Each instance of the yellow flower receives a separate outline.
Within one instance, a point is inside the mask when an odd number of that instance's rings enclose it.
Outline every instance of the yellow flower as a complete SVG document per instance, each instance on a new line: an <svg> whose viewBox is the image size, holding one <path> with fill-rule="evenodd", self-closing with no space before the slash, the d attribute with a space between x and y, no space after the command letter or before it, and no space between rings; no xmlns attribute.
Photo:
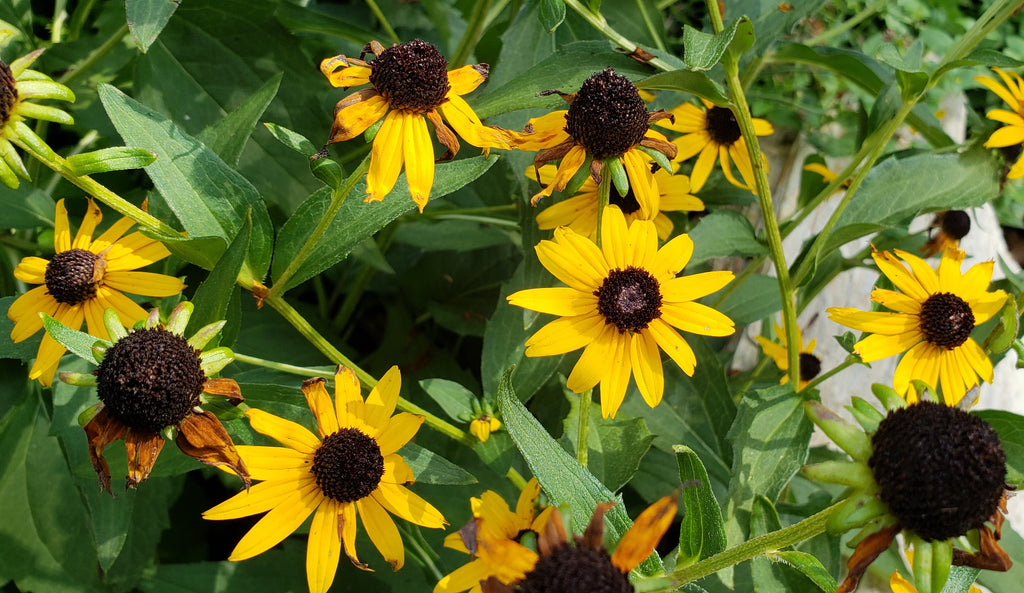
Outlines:
<svg viewBox="0 0 1024 593"><path fill-rule="evenodd" d="M16 323L10 337L15 343L26 340L42 328L40 313L45 313L67 326L77 330L86 321L89 334L108 341L110 336L103 322L104 309L112 308L117 312L123 325L129 327L147 316L146 311L121 291L155 298L178 294L185 286L179 278L136 270L167 257L170 253L160 242L137 232L123 236L135 223L127 218L121 218L93 241L92 236L102 216L99 208L90 199L87 212L73 240L63 199L56 206L54 240L55 254L51 260L32 256L23 258L14 271L15 277L25 283L41 285L28 291L12 303L7 314ZM35 361L29 373L29 379L38 379L44 385L50 385L65 348L48 335L44 335Z"/></svg>
<svg viewBox="0 0 1024 593"><path fill-rule="evenodd" d="M1007 72L999 68L992 68L1006 86L988 76L978 76L973 79L1000 97L1012 110L994 109L987 112L986 118L1008 125L996 130L983 145L987 148L999 148L1024 144L1024 82L1018 74L1011 72ZM1021 155L1013 165L1007 175L1007 179L1015 179L1024 177L1024 155Z"/></svg>
<svg viewBox="0 0 1024 593"><path fill-rule="evenodd" d="M75 96L71 90L41 73L28 68L43 53L44 49L38 49L8 64L0 60L0 182L16 190L19 185L18 177L28 180L30 176L12 143L26 150L44 154L52 151L23 120L30 118L67 125L73 124L73 117L58 108L29 102L40 99L50 99L74 102Z"/></svg>
<svg viewBox="0 0 1024 593"><path fill-rule="evenodd" d="M637 219L629 227L617 206L607 206L602 221L602 247L564 227L555 230L554 241L541 241L535 248L541 263L567 287L526 289L507 296L510 304L561 317L544 326L527 340L525 354L532 357L562 354L586 347L566 382L569 389L581 393L601 383L602 416L613 418L623 400L632 373L641 394L652 408L660 402L665 386L659 347L667 352L686 374L692 376L696 365L695 353L674 328L701 335L724 336L734 333L734 323L723 314L694 300L715 292L733 279L731 271L714 271L676 278L692 255L693 243L687 235L680 235L658 249L655 223Z"/></svg>
<svg viewBox="0 0 1024 593"><path fill-rule="evenodd" d="M162 432L173 439L183 453L209 465L227 467L249 485L248 473L230 437L216 415L199 407L207 402L206 395L224 396L236 405L244 400L237 383L233 379L211 378L234 359L234 353L226 347L204 348L223 328L225 321L215 322L201 328L187 340L182 336L194 308L191 302L181 302L171 312L166 325L160 324L157 308L149 314L143 326L126 332L113 308L105 310L103 320L113 341L100 340L101 349L96 356L99 366L93 374L61 372L60 380L73 385L95 387L100 401L82 414L92 464L104 491L110 492L110 470L102 452L109 444L123 439L128 453L127 487L134 487L147 479L165 442Z"/></svg>
<svg viewBox="0 0 1024 593"><path fill-rule="evenodd" d="M493 576L503 584L510 585L519 581L535 566L538 559L537 552L519 543L525 533L531 532L536 536L541 533L554 507L545 507L541 513L535 515L535 505L541 489L535 477L527 483L520 495L514 513L498 493L486 490L480 498L470 498L473 520L458 532L447 535L444 546L475 556L473 560L442 578L434 588L434 593L456 593L468 590L472 593L480 593L482 582Z"/></svg>
<svg viewBox="0 0 1024 593"><path fill-rule="evenodd" d="M488 440L491 433L495 432L501 428L501 422L494 416L486 414L483 414L473 419L470 424L470 432L483 443Z"/></svg>
<svg viewBox="0 0 1024 593"><path fill-rule="evenodd" d="M442 116L464 140L479 148L509 148L507 135L501 130L484 126L462 96L476 89L488 75L487 64L470 65L451 71L447 71L447 61L434 46L418 39L386 48L376 41L367 45L359 60L340 55L321 61L320 69L334 87L347 88L369 84L373 87L354 92L337 103L329 143L352 139L383 118L372 146L370 167L367 177L367 201L379 201L392 190L404 163L410 193L421 213L428 200L434 179L434 152L426 121L430 121L438 139L448 150L439 160L454 158L460 147L456 136L442 120ZM377 58L369 63L360 59L370 50Z"/></svg>
<svg viewBox="0 0 1024 593"><path fill-rule="evenodd" d="M672 141L678 148L674 161L682 161L699 154L690 176L691 190L695 192L700 191L711 173L716 160L720 160L723 173L728 181L738 187L754 191L754 180L753 169L744 140L734 114L729 108L716 106L702 98L704 108L686 102L669 111L674 117L674 123L661 121L660 126L685 134ZM764 119L753 117L754 131L757 136L765 136L774 133L772 125ZM742 181L735 179L730 166L730 157L739 171ZM766 169L768 165L766 159L763 164Z"/></svg>
<svg viewBox="0 0 1024 593"><path fill-rule="evenodd" d="M653 175L654 192L659 196L655 203L642 202L635 197L632 183L626 196L620 196L616 190L610 191L610 204L616 205L625 214L627 223L637 220L653 220L657 228L658 237L663 240L669 239L674 223L662 212L671 211L704 211L704 203L690 192L688 175L674 175L660 168ZM583 183L576 195L547 207L536 216L538 227L543 230L555 229L560 226L567 226L577 233L595 241L597 233L598 187L589 177ZM527 172L528 177L537 172L541 186L548 186L554 181L556 166L546 165L537 170L531 167ZM646 175L650 176L649 170L645 169Z"/></svg>
<svg viewBox="0 0 1024 593"><path fill-rule="evenodd" d="M267 512L238 543L228 560L245 560L270 549L294 531L313 513L305 562L310 593L324 593L331 587L342 550L356 567L369 570L358 558L355 545L357 516L380 555L397 571L404 565L404 545L390 513L422 527L442 528L446 523L441 513L405 486L414 482L414 473L397 451L412 439L422 423L424 417L403 412L392 416L399 397L401 378L397 367L391 367L363 401L353 370L339 366L335 376L335 399L333 403L322 378L308 380L301 387L318 425L319 437L299 424L253 408L246 412L253 429L286 446L237 446L253 479L264 481L203 513L210 520L234 519Z"/></svg>
<svg viewBox="0 0 1024 593"><path fill-rule="evenodd" d="M821 360L813 352L817 341L813 339L805 344L799 328L797 328L797 336L800 344L799 351L799 378L799 388L802 389L821 372ZM765 354L773 359L779 369L785 372L779 382L783 385L789 381L789 366L787 341L784 329L776 324L774 326L776 334L779 338L780 343L773 342L762 336L755 336L756 341L760 344Z"/></svg>
<svg viewBox="0 0 1024 593"><path fill-rule="evenodd" d="M660 134L649 129L650 122L672 116L662 111L649 113L635 86L627 79L607 69L588 78L577 93L568 94L557 91L545 91L546 94L558 94L571 105L568 110L559 110L529 121L523 133L510 133L513 146L518 149L540 151L534 158L535 169L550 161L561 160L550 182L530 201L535 207L539 200L555 191L562 191L590 157L590 176L596 185L607 167L624 171L630 189L645 212L657 210L658 192L651 180L650 163L654 157L640 148L656 150L672 158L676 149Z"/></svg>
<svg viewBox="0 0 1024 593"><path fill-rule="evenodd" d="M1008 297L1004 291L987 292L993 270L993 261L973 265L964 275L959 271L964 252L948 250L943 253L937 270L933 270L923 259L897 249L894 254L905 261L905 265L888 252L874 252L873 257L879 268L898 290L874 289L871 300L896 312L867 312L845 307L827 308L830 318L839 324L872 334L856 343L855 351L865 363L906 352L895 371L894 388L911 402L918 400L911 382L916 379L940 389L946 402L954 406L979 380L992 382L993 366L987 355L970 336L972 329L988 320L1000 310Z"/></svg>

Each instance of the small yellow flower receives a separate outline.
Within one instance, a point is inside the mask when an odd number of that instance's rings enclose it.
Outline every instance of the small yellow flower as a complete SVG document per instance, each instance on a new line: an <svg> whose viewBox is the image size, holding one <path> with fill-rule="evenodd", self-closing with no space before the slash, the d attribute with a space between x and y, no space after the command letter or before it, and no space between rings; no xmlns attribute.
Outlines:
<svg viewBox="0 0 1024 593"><path fill-rule="evenodd" d="M933 270L923 259L898 249L894 254L874 251L873 257L880 270L899 290L874 289L871 300L896 312L874 312L845 307L827 308L830 319L842 325L871 334L855 344L855 351L865 363L906 352L895 371L894 388L911 402L917 401L917 394L911 384L913 379L941 389L945 402L953 406L979 381L992 382L994 367L986 354L970 335L974 328L988 320L1002 308L1008 295L1001 290L987 292L995 263L990 261L974 265L963 275L959 269L964 256L962 251L948 250L943 253L937 270Z"/></svg>
<svg viewBox="0 0 1024 593"><path fill-rule="evenodd" d="M246 413L253 428L286 446L237 446L253 480L262 482L203 513L208 520L228 520L267 512L238 543L228 560L241 561L265 552L286 538L313 513L307 548L307 582L311 593L325 593L333 582L342 551L359 569L370 570L358 559L355 545L357 516L374 546L396 572L404 565L404 545L391 514L426 528L442 528L446 523L440 512L405 486L414 482L413 471L397 451L412 439L422 423L424 417L403 412L393 415L399 396L401 378L397 367L390 368L365 399L360 395L359 382L352 370L340 366L335 375L335 397L333 403L322 378L307 380L301 388L316 419L319 437L297 423L251 407Z"/></svg>
<svg viewBox="0 0 1024 593"><path fill-rule="evenodd" d="M773 342L762 336L755 336L756 341L760 344L764 353L774 361L779 369L784 373L779 383L784 384L789 381L789 371L788 349L785 332L783 328L776 324L774 326L776 334L779 338L780 343ZM821 372L821 360L813 352L817 341L813 339L805 344L799 328L797 328L797 336L800 344L799 353L799 388L802 389Z"/></svg>
<svg viewBox="0 0 1024 593"><path fill-rule="evenodd" d="M683 103L669 112L674 116L674 121L658 123L660 126L685 134L672 142L679 148L673 161L682 161L699 154L690 176L692 192L700 191L710 175L716 160L720 161L723 173L729 182L738 187L754 191L754 175L747 148L734 114L729 108L717 106L702 98L703 108L691 103ZM774 133L772 125L764 119L753 117L754 131L757 136L765 136ZM730 166L730 158L740 173L742 181L735 179ZM763 164L766 169L768 165L766 159Z"/></svg>
<svg viewBox="0 0 1024 593"><path fill-rule="evenodd" d="M14 271L14 276L25 283L41 285L28 291L12 303L7 314L16 323L10 337L15 343L26 340L42 328L40 313L45 313L72 329L79 329L84 321L87 325L89 334L107 340L111 339L103 321L104 309L111 308L117 312L123 325L129 327L146 317L146 311L122 292L154 297L177 295L185 286L179 278L136 270L167 257L170 253L161 243L138 232L124 235L135 223L126 217L115 223L94 240L92 236L102 218L100 209L90 199L87 212L73 239L63 199L56 204L54 240L55 254L51 260L32 256L23 258ZM44 335L28 377L49 386L66 349L48 335Z"/></svg>
<svg viewBox="0 0 1024 593"><path fill-rule="evenodd" d="M363 51L371 51L377 58L370 62L341 55L323 60L319 68L334 87L347 88L369 84L373 87L351 93L337 104L329 144L352 139L383 119L372 145L370 168L367 177L367 201L379 201L391 191L404 165L410 193L421 213L428 201L434 178L434 151L427 125L429 120L438 139L448 150L439 160L451 159L459 150L459 143L445 119L466 142L484 149L510 147L505 131L485 126L462 97L476 89L488 76L487 64L470 65L451 71L447 71L447 61L433 45L417 39L387 48L374 40Z"/></svg>
<svg viewBox="0 0 1024 593"><path fill-rule="evenodd" d="M1007 104L1011 110L999 109L990 110L986 114L987 118L1007 125L994 131L983 146L987 148L1000 148L1024 144L1024 82L1018 74L1011 72L1007 72L999 68L992 68L1006 86L989 76L978 76L973 79L993 92ZM1015 179L1024 177L1024 154L1022 154L1012 166L1006 179Z"/></svg>
<svg viewBox="0 0 1024 593"><path fill-rule="evenodd" d="M629 226L618 207L607 206L602 221L602 247L564 227L555 230L554 241L542 241L535 247L540 261L557 278L569 286L523 290L506 297L512 305L561 317L544 326L527 340L525 354L530 357L562 354L586 347L568 378L567 387L579 394L600 383L602 416L614 417L623 400L632 374L645 401L653 408L660 402L665 387L660 348L688 375L692 376L696 365L696 355L675 328L699 335L724 336L734 333L733 321L718 311L694 301L722 288L734 277L730 271L715 271L676 277L690 259L694 245L687 235L680 235L658 249L655 223L638 219Z"/></svg>
<svg viewBox="0 0 1024 593"><path fill-rule="evenodd" d="M489 438L491 433L495 432L501 428L501 422L495 417L487 414L483 414L472 420L470 424L470 432L482 442L486 442Z"/></svg>
<svg viewBox="0 0 1024 593"><path fill-rule="evenodd" d="M29 69L32 63L43 53L44 49L38 49L8 64L0 60L0 182L16 190L19 186L18 177L28 180L30 176L12 143L26 150L44 154L51 152L44 141L25 123L25 119L30 118L67 125L73 124L73 118L65 112L54 107L30 102L34 100L47 99L74 102L76 98L70 89L39 72Z"/></svg>

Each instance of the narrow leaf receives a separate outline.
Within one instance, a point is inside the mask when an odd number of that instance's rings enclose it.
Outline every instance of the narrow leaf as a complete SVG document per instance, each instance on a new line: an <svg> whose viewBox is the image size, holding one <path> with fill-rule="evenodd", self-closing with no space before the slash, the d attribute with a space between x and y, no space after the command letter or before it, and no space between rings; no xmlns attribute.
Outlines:
<svg viewBox="0 0 1024 593"><path fill-rule="evenodd" d="M192 299L195 308L184 334L189 337L199 329L209 324L226 318L229 303L236 288L236 280L244 262L251 235L251 219L247 218L243 227L203 282L197 289Z"/></svg>
<svg viewBox="0 0 1024 593"><path fill-rule="evenodd" d="M93 352L93 347L99 343L109 344L99 338L77 330L72 329L47 314L43 313L43 324L46 331L51 337L74 354L92 363L96 362Z"/></svg>
<svg viewBox="0 0 1024 593"><path fill-rule="evenodd" d="M78 154L69 157L66 161L71 170L77 175L89 175L106 172L142 168L154 162L156 155L149 151L140 148L124 147L111 147L86 153Z"/></svg>
<svg viewBox="0 0 1024 593"><path fill-rule="evenodd" d="M226 116L215 124L203 130L197 138L222 158L226 163L233 167L237 166L241 154L257 123L276 96L280 86L282 74L278 73L265 82L260 88Z"/></svg>
<svg viewBox="0 0 1024 593"><path fill-rule="evenodd" d="M711 488L706 469L700 459L691 448L681 445L674 447L681 482L684 486L682 493L682 502L685 513L680 526L679 545L677 559L677 566L686 566L715 554L725 549L726 539L721 510Z"/></svg>

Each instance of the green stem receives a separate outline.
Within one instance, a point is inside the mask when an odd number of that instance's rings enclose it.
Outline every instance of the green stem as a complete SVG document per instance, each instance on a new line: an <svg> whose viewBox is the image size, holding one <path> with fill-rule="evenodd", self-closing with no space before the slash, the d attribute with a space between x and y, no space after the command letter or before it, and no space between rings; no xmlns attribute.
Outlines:
<svg viewBox="0 0 1024 593"><path fill-rule="evenodd" d="M814 387L849 367L855 364L859 364L861 361L859 357L855 355L848 355L844 361L835 367L817 377L806 385L803 389L810 389Z"/></svg>
<svg viewBox="0 0 1024 593"><path fill-rule="evenodd" d="M577 461L585 470L588 466L588 449L589 427L589 414L592 397L593 389L589 389L580 394L579 416L577 436Z"/></svg>
<svg viewBox="0 0 1024 593"><path fill-rule="evenodd" d="M602 176L601 181L598 187L598 195L596 239L596 243L599 248L602 246L602 234L603 218L604 212L610 202L611 180L611 175L609 171L605 171ZM604 168L608 168L606 165Z"/></svg>
<svg viewBox="0 0 1024 593"><path fill-rule="evenodd" d="M809 46L824 44L827 41L850 30L876 13L886 4L887 0L877 0L876 2L867 6L859 12L850 18L836 26L821 33L803 42Z"/></svg>
<svg viewBox="0 0 1024 593"><path fill-rule="evenodd" d="M473 208L462 208L448 209L427 211L417 216L420 218L433 218L442 216L459 215L465 215L474 216L492 213L515 213L519 207L515 204L505 204L501 205Z"/></svg>
<svg viewBox="0 0 1024 593"><path fill-rule="evenodd" d="M129 26L125 24L120 27L100 46L94 50L82 61L77 64L57 80L60 84L69 85L78 79L97 63L119 44L124 37L129 33Z"/></svg>
<svg viewBox="0 0 1024 593"><path fill-rule="evenodd" d="M672 582L671 590L675 590L684 585L714 573L722 569L801 542L824 532L827 520L842 503L837 503L789 527L754 538L694 564L674 571L670 575Z"/></svg>
<svg viewBox="0 0 1024 593"><path fill-rule="evenodd" d="M337 349L323 336L296 310L279 296L274 295L266 298L263 302L269 305L277 311L312 344L333 362L351 368L361 383L367 388L371 388L378 383L376 379L363 370ZM472 436L426 410L403 398L399 398L398 408L403 411L422 415L426 425L458 442L471 447L476 443ZM252 360L260 360L248 357ZM302 367L292 367L297 369Z"/></svg>
<svg viewBox="0 0 1024 593"><path fill-rule="evenodd" d="M333 377L334 373L330 371L326 371L282 363L265 359L234 352L234 361L279 371L303 377L320 377L329 378Z"/></svg>
<svg viewBox="0 0 1024 593"><path fill-rule="evenodd" d="M756 190L769 249L769 254L775 268L782 305L782 313L788 347L788 360L790 380L796 386L799 381L799 351L801 346L797 326L795 297L782 244L782 239L775 213L765 163L754 128L753 121L740 78L737 59L727 50L721 59L731 100L735 106L734 112L747 148L753 171ZM716 33L721 32L724 28L717 0L705 0Z"/></svg>
<svg viewBox="0 0 1024 593"><path fill-rule="evenodd" d="M71 17L67 30L66 38L69 40L75 40L79 38L85 22L90 14L97 0L85 0L78 3Z"/></svg>
<svg viewBox="0 0 1024 593"><path fill-rule="evenodd" d="M269 292L269 296L276 296L286 287L288 282L298 271L332 223L340 208L356 183L366 174L369 169L372 153L368 153L360 164L348 177L342 185L332 190L330 205L313 231L303 244L299 251L279 277L275 281Z"/></svg>
<svg viewBox="0 0 1024 593"><path fill-rule="evenodd" d="M933 88L940 78L960 60L966 57L992 31L1024 6L1024 0L997 0L985 11L965 34L959 38L958 42L946 55L936 68L929 80L928 88Z"/></svg>
<svg viewBox="0 0 1024 593"><path fill-rule="evenodd" d="M402 42L393 29L382 11L374 0L366 0L367 5L369 6L371 10L380 22L382 27L388 35L393 43L398 44Z"/></svg>
<svg viewBox="0 0 1024 593"><path fill-rule="evenodd" d="M667 51L663 41L661 32L657 30L655 24L647 10L647 4L642 0L635 0L636 9L641 15L644 25L651 37L657 49L663 51Z"/></svg>
<svg viewBox="0 0 1024 593"><path fill-rule="evenodd" d="M523 490L527 484L527 480L514 468L510 467L506 473L506 477L520 490Z"/></svg>
<svg viewBox="0 0 1024 593"><path fill-rule="evenodd" d="M466 63L471 52L484 33L487 18L493 0L478 0L473 6L467 26L454 54L449 59L449 66L454 69L462 66Z"/></svg>
<svg viewBox="0 0 1024 593"><path fill-rule="evenodd" d="M571 8L592 26L608 39L630 54L637 50L638 46L633 42L613 29L607 22L603 15L591 11L577 0L564 0L565 4ZM676 69L659 58L655 57L645 62L653 67L666 72Z"/></svg>

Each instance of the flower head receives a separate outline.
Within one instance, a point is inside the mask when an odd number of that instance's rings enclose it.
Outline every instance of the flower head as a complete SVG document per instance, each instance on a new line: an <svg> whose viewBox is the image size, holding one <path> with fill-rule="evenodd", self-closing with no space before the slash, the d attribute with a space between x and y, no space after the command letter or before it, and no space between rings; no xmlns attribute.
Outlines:
<svg viewBox="0 0 1024 593"><path fill-rule="evenodd" d="M540 490L539 482L534 478L529 481L520 494L515 510L511 510L501 496L492 491L485 491L480 498L470 498L473 519L457 532L446 537L444 546L472 555L474 559L440 580L434 589L434 593L456 593L468 590L472 593L480 593L482 584L491 576L506 585L511 585L521 580L537 564L538 556L534 550L521 543L527 534L538 537L555 507L546 507L538 514L535 510Z"/></svg>
<svg viewBox="0 0 1024 593"><path fill-rule="evenodd" d="M1006 301L1007 295L1002 291L987 292L993 269L992 261L975 264L964 275L959 272L964 253L955 249L943 252L937 271L933 270L923 259L897 249L894 254L874 251L873 257L880 270L896 287L898 291L876 288L871 295L871 300L896 312L868 312L846 307L827 308L830 319L845 326L872 334L857 342L854 349L864 362L871 362L906 351L895 372L894 388L913 402L917 396L910 380L919 380L930 386L939 388L948 404L956 404L979 380L992 382L993 366L987 355L970 336L973 329L996 314Z"/></svg>
<svg viewBox="0 0 1024 593"><path fill-rule="evenodd" d="M90 458L103 490L110 492L110 471L103 454L105 447L123 438L128 454L127 487L134 487L147 479L167 438L172 438L184 453L208 465L226 466L248 483L248 472L225 429L213 413L202 409L207 395L224 396L236 404L244 400L235 380L211 378L233 360L233 353L224 346L202 351L225 325L224 320L207 325L186 340L183 335L193 308L190 302L177 304L165 326L159 322L158 310L154 309L144 322L126 333L114 309L107 309L103 317L110 340L99 340L93 350L99 365L93 374L61 372L61 381L80 386L96 386L99 402L82 415L88 440Z"/></svg>
<svg viewBox="0 0 1024 593"><path fill-rule="evenodd" d="M659 123L664 127L685 134L672 142L679 149L673 160L682 161L699 154L690 176L692 192L700 191L710 175L716 160L720 160L723 173L728 181L735 186L754 191L754 177L752 164L738 123L733 112L727 107L719 107L702 98L703 107L685 102L669 112L675 117L672 121ZM753 118L754 131L757 136L771 135L774 130L769 122L760 118ZM742 181L736 179L731 170L730 157L739 171ZM767 169L767 160L763 164Z"/></svg>
<svg viewBox="0 0 1024 593"><path fill-rule="evenodd" d="M923 400L910 406L893 390L877 384L872 388L889 411L885 416L857 397L851 410L861 427L850 424L816 401L805 404L806 414L854 461L832 461L806 466L802 472L815 480L852 487L853 493L831 513L826 527L833 535L861 526L855 549L848 563L849 573L836 593L851 593L872 561L888 547L901 531L913 551L916 588L920 593L936 593L942 590L951 564L1004 571L1012 564L998 543L1005 509L1006 461L999 438L988 424L958 408Z"/></svg>
<svg viewBox="0 0 1024 593"><path fill-rule="evenodd" d="M554 191L562 191L590 157L590 175L595 184L599 183L606 166L624 172L629 186L641 208L648 212L657 210L658 193L651 180L649 163L655 158L644 151L651 149L672 157L676 149L659 134L648 129L650 122L669 117L664 111L649 113L635 86L629 80L609 69L593 75L585 81L578 92L569 94L558 91L546 91L547 94L558 94L571 105L568 110L560 110L529 121L524 132L511 135L513 147L525 150L539 150L533 162L538 169L547 162L561 160L550 182L532 198L533 205Z"/></svg>
<svg viewBox="0 0 1024 593"><path fill-rule="evenodd" d="M937 213L929 227L940 229L921 247L921 252L927 256L931 256L949 249L958 249L960 240L971 231L971 218L964 210L951 210Z"/></svg>
<svg viewBox="0 0 1024 593"><path fill-rule="evenodd" d="M715 292L732 280L732 272L716 271L677 277L692 255L693 244L687 235L677 236L658 250L656 228L652 221L636 220L629 226L618 207L607 206L602 220L602 247L564 227L555 230L554 241L541 241L535 249L542 264L567 287L528 289L507 296L510 304L560 317L544 326L526 341L526 356L558 355L585 347L566 384L578 394L601 383L602 416L613 418L623 400L632 373L646 402L653 407L660 402L665 385L659 347L667 352L685 373L692 376L697 361L694 352L675 328L702 335L723 336L734 333L734 323L723 314L694 300Z"/></svg>
<svg viewBox="0 0 1024 593"><path fill-rule="evenodd" d="M37 104L33 100L48 99L75 102L75 96L71 90L42 73L29 69L32 63L43 53L44 49L38 49L8 64L0 60L0 182L16 190L19 185L18 177L28 180L30 176L13 145L39 153L51 152L44 141L25 123L27 117L67 125L73 124L73 118L65 112L55 107Z"/></svg>
<svg viewBox="0 0 1024 593"><path fill-rule="evenodd" d="M470 421L470 432L482 442L486 442L489 438L491 433L495 432L501 428L501 422L494 416L486 413L482 413Z"/></svg>
<svg viewBox="0 0 1024 593"><path fill-rule="evenodd" d="M439 160L452 159L461 146L446 120L466 142L484 149L509 147L507 135L501 130L484 126L462 97L476 89L488 76L487 64L470 65L451 71L447 71L447 61L433 45L417 39L387 48L375 41L367 45L359 59L339 55L322 61L320 69L334 87L347 88L369 84L373 87L354 92L337 103L329 143L349 140L362 133L379 120L383 121L373 141L370 166L367 178L367 201L381 201L392 189L404 164L410 193L421 213L428 200L434 179L434 152L426 121L430 121L438 139L448 150ZM372 52L376 58L369 62L362 60L366 52Z"/></svg>
<svg viewBox="0 0 1024 593"><path fill-rule="evenodd" d="M805 344L800 331L797 327L797 335L799 342L799 388L802 389L821 372L821 359L812 353L817 342L813 339ZM763 352L772 359L780 370L785 372L779 382L785 385L789 380L789 371L788 349L785 332L782 327L775 325L775 331L779 337L780 343L773 342L762 336L755 336L756 341L761 345Z"/></svg>
<svg viewBox="0 0 1024 593"><path fill-rule="evenodd" d="M413 471L397 451L412 439L422 423L424 417L402 412L392 416L399 397L401 378L397 367L392 367L364 399L360 394L359 383L352 369L339 367L335 375L335 397L333 403L322 378L307 380L301 388L317 422L319 437L298 423L252 408L245 412L254 430L286 446L238 446L238 451L254 479L262 482L203 513L210 520L234 519L267 512L238 543L228 560L238 561L251 558L277 545L313 514L307 549L307 576L310 593L324 593L331 587L342 551L359 568L369 570L357 557L355 541L358 516L372 543L395 571L404 565L404 546L391 514L423 527L442 528L446 523L441 513L405 486L414 482Z"/></svg>
<svg viewBox="0 0 1024 593"><path fill-rule="evenodd" d="M1002 148L1024 144L1024 82L1018 74L1011 72L1007 72L999 68L992 68L1002 81L1003 84L989 76L978 76L973 79L993 92L1009 106L1011 110L999 109L994 109L987 112L986 117L1006 125L992 133L984 145L987 148ZM1024 177L1024 155L1020 155L1010 169L1006 179L1015 179Z"/></svg>
<svg viewBox="0 0 1024 593"><path fill-rule="evenodd" d="M111 308L116 311L123 326L130 326L146 317L146 311L121 292L161 298L177 294L186 286L176 277L135 270L167 257L170 253L161 243L138 232L124 235L135 223L124 217L96 238L92 237L102 216L99 208L90 199L87 212L76 234L72 236L63 199L56 206L54 237L55 255L49 260L32 256L23 258L14 271L14 276L25 283L41 285L28 291L12 303L7 314L16 323L10 337L15 343L26 340L42 328L41 312L76 330L86 321L89 334L106 341L111 338L104 322L104 309ZM37 379L44 385L50 385L61 358L66 349L49 335L44 335L35 361L29 373L29 379Z"/></svg>
<svg viewBox="0 0 1024 593"><path fill-rule="evenodd" d="M631 184L626 194L622 195L612 189L609 194L609 203L618 207L625 216L628 224L637 219L654 221L659 239L665 240L670 238L674 223L663 213L669 211L702 211L705 205L699 198L691 194L688 175L674 175L659 167L650 181L658 198L655 202L638 200ZM543 230L555 229L561 226L567 226L577 233L595 241L597 234L598 186L589 176L581 186L577 194L545 208L536 217L538 227ZM527 176L539 175L539 181L543 187L553 183L556 171L555 165L545 165L538 170L531 167L527 172Z"/></svg>

